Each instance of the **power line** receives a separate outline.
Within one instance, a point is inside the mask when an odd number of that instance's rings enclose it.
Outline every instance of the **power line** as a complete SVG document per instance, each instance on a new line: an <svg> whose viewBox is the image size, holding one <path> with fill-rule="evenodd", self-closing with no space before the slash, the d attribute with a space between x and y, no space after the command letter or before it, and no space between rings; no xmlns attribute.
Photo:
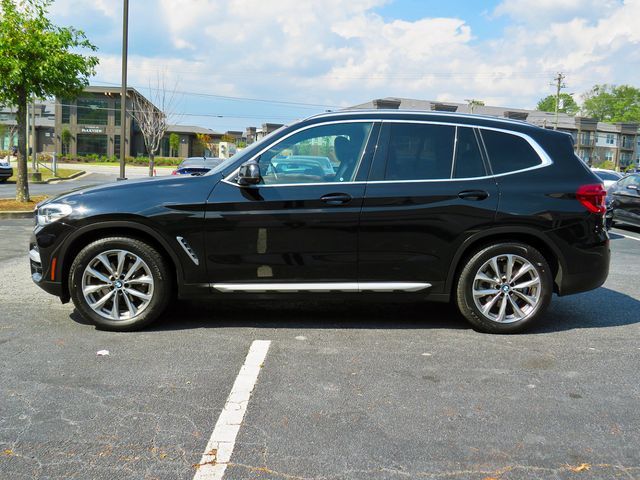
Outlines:
<svg viewBox="0 0 640 480"><path fill-rule="evenodd" d="M174 92L182 95L195 96L228 100L239 101L247 101L256 102L277 104L307 108L342 108L337 105L333 105L309 103L267 99L235 96L222 95L199 92L181 91L177 90ZM157 91L162 89L160 88L134 86L140 90L152 90ZM120 85L116 83L99 80L97 81L103 83L109 86ZM100 85L91 85L99 87Z"/></svg>
<svg viewBox="0 0 640 480"><path fill-rule="evenodd" d="M225 118L248 119L252 119L263 120L267 119L290 120L294 117L293 116L273 115L239 115L224 113L202 113L180 112L165 112L166 115L213 118ZM100 110L112 111L117 112L118 108L102 107L95 106L87 107L79 106L76 104L61 103L60 106L65 107L75 107L79 110L89 111ZM129 109L127 111L131 117L135 113L141 112L139 111L141 110Z"/></svg>

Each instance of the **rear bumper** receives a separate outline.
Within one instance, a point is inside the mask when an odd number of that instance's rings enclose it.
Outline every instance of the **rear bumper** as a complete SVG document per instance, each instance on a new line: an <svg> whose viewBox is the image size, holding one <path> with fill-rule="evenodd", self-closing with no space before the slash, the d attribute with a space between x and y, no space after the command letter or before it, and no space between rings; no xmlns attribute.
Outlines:
<svg viewBox="0 0 640 480"><path fill-rule="evenodd" d="M608 235L604 227L599 227L594 234L589 235L589 241L580 241L569 244L556 237L556 245L560 245L562 256L561 268L556 277L558 292L560 296L569 295L592 290L602 286L608 277L610 260L610 248Z"/></svg>

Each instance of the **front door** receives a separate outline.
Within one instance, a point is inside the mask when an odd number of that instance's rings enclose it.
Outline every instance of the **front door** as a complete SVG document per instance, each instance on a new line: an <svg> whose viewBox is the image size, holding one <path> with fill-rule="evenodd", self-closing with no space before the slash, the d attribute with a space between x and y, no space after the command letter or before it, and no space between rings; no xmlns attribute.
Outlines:
<svg viewBox="0 0 640 480"><path fill-rule="evenodd" d="M366 184L359 180L358 173L367 170L373 151L377 130L372 122L338 122L307 127L279 140L259 153L254 159L259 163L262 180L258 185L240 186L232 175L218 184L208 199L205 233L208 275L215 291L291 291L298 289L321 291L327 282L344 282L346 291L357 279L357 247L358 223Z"/></svg>
<svg viewBox="0 0 640 480"><path fill-rule="evenodd" d="M360 257L359 261L360 281L365 282L421 282L431 292L440 293L446 279L452 255L464 234L493 223L498 203L498 190L494 179L488 175L477 132L473 128L427 123L392 122L383 124L378 151L373 163L363 205L359 243Z"/></svg>

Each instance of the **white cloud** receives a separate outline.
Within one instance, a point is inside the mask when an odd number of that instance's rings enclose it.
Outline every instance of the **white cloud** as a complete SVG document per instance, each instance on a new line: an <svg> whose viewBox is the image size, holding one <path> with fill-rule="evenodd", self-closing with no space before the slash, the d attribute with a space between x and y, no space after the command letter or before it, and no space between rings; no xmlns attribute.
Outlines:
<svg viewBox="0 0 640 480"><path fill-rule="evenodd" d="M621 0L538 0L534 3L530 0L504 0L494 9L493 16L507 15L517 23L537 24L541 25L556 22L565 22L575 18L596 19L607 15L621 4Z"/></svg>
<svg viewBox="0 0 640 480"><path fill-rule="evenodd" d="M347 106L386 95L458 101L468 98L482 99L489 104L530 108L542 97L552 92L549 82L557 71L565 71L570 92L582 93L596 83L636 83L640 59L640 31L634 21L640 17L640 0L537 0L533 9L529 0L504 0L492 14L510 19L510 25L489 41L476 38L462 11L456 18L424 18L413 21L385 19L374 12L385 0L217 0L138 0L130 22L132 53L129 64L131 84L146 85L159 71L166 71L171 79L181 79L181 90ZM103 55L99 78L119 82L119 58L114 47L111 54ZM120 12L112 19L102 12L102 0L91 4L110 26L112 37L119 33ZM60 8L74 9L80 0L62 0Z"/></svg>

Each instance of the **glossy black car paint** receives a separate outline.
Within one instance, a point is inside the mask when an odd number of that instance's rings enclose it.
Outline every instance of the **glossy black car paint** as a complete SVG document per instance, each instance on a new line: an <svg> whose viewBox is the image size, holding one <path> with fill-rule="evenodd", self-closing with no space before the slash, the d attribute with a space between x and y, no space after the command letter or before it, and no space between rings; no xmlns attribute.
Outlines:
<svg viewBox="0 0 640 480"><path fill-rule="evenodd" d="M607 215L612 221L625 223L640 227L640 174L632 174L620 180L609 189L608 194L610 200L609 211Z"/></svg>
<svg viewBox="0 0 640 480"><path fill-rule="evenodd" d="M424 281L433 286L417 295L422 298L449 301L457 274L471 253L491 242L516 240L531 244L544 254L553 270L556 292L562 295L597 288L608 275L609 245L602 215L590 213L575 197L579 186L600 182L574 155L569 136L522 123L475 116L389 111L362 111L319 115L278 131L260 144L250 146L216 172L200 177L185 176L116 184L74 192L51 201L73 205L72 215L35 230L31 244L37 244L42 262L42 288L68 301L67 275L75 254L91 240L118 233L140 237L158 248L175 268L178 294L184 297L196 295L245 295L217 292L212 284L225 282ZM492 175L488 160L486 177L476 179L406 183L392 182L374 183L385 163L383 127L389 121L433 122L512 131L531 137L546 151L554 164L517 173ZM263 149L298 129L317 124L354 120L369 120L375 123L354 182L288 186L239 186L231 174ZM197 266L176 241L177 236L185 238L199 259ZM484 198L461 198L461 192L486 191ZM343 200L330 202L332 195Z"/></svg>

